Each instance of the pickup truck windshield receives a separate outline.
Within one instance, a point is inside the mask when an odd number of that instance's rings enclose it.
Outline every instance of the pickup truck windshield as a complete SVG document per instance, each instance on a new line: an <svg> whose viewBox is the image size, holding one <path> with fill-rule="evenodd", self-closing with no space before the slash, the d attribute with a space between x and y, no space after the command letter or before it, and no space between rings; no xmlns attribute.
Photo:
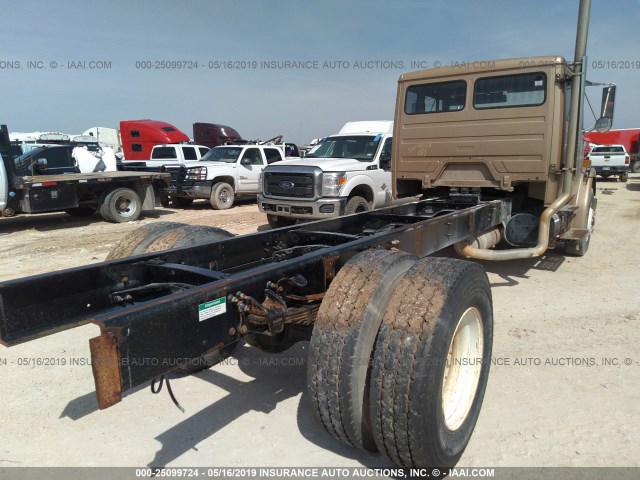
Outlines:
<svg viewBox="0 0 640 480"><path fill-rule="evenodd" d="M242 147L214 147L207 152L201 159L200 161L213 161L229 163L235 163L237 160L242 150Z"/></svg>
<svg viewBox="0 0 640 480"><path fill-rule="evenodd" d="M356 159L362 161L371 161L374 157L380 142L380 136L368 135L358 135L356 136L338 136L328 137L324 139L313 149L307 154L305 158L347 158Z"/></svg>

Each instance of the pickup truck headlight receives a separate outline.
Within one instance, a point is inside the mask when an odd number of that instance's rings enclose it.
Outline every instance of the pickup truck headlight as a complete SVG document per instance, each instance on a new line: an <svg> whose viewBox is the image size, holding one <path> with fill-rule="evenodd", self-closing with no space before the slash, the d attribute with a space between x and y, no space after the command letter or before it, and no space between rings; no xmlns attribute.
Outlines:
<svg viewBox="0 0 640 480"><path fill-rule="evenodd" d="M263 186L264 178L264 174L262 171L259 173L258 182L258 188L260 193L264 193L264 184Z"/></svg>
<svg viewBox="0 0 640 480"><path fill-rule="evenodd" d="M341 188L347 181L346 172L338 172L334 173L322 173L322 196L331 197L339 197Z"/></svg>
<svg viewBox="0 0 640 480"><path fill-rule="evenodd" d="M187 169L186 180L193 181L202 181L206 180L207 176L207 167L192 167Z"/></svg>

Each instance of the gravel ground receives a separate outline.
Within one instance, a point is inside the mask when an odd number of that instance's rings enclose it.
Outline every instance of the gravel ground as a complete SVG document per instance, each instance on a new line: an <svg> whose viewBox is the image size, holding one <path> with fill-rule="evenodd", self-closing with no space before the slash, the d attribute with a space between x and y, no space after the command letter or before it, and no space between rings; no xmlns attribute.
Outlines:
<svg viewBox="0 0 640 480"><path fill-rule="evenodd" d="M583 258L566 257L550 252L540 259L494 263L483 262L492 283L495 316L494 359L479 424L458 466L640 466L640 332L640 302L637 294L640 266L640 176L634 175L627 184L601 181L596 226L589 253ZM8 349L0 347L0 387L2 392L0 466L340 466L392 467L383 457L354 450L335 441L314 421L305 389L307 344L302 343L280 355L265 354L249 347L239 347L229 361L192 376L173 380L172 387L187 413L180 413L166 394L152 395L146 387L134 390L118 405L103 411L97 410L91 368L85 364L89 356L88 339L99 334L96 326L88 325ZM116 225L103 222L100 218L78 219L60 213L0 219L0 281L101 261L122 235L146 223L162 220L221 227L238 234L270 228L254 202L249 201L226 211L214 211L204 202L182 211L160 208L141 221ZM24 358L66 359L66 365L23 366Z"/></svg>

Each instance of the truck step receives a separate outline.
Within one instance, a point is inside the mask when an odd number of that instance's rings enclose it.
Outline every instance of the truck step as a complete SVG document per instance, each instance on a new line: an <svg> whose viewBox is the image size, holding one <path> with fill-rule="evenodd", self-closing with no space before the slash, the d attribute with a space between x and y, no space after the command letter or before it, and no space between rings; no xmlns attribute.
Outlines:
<svg viewBox="0 0 640 480"><path fill-rule="evenodd" d="M582 241L589 237L590 231L586 229L570 229L560 236L560 240Z"/></svg>

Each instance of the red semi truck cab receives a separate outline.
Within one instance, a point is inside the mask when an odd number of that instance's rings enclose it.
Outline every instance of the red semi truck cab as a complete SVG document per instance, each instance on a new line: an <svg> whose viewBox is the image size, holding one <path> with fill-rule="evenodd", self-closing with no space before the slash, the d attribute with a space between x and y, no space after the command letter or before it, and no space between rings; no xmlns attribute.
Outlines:
<svg viewBox="0 0 640 480"><path fill-rule="evenodd" d="M159 144L169 144L187 142L191 139L176 127L170 124L165 122L147 119L141 120L129 120L120 122L120 133L125 160L150 160L152 147Z"/></svg>

